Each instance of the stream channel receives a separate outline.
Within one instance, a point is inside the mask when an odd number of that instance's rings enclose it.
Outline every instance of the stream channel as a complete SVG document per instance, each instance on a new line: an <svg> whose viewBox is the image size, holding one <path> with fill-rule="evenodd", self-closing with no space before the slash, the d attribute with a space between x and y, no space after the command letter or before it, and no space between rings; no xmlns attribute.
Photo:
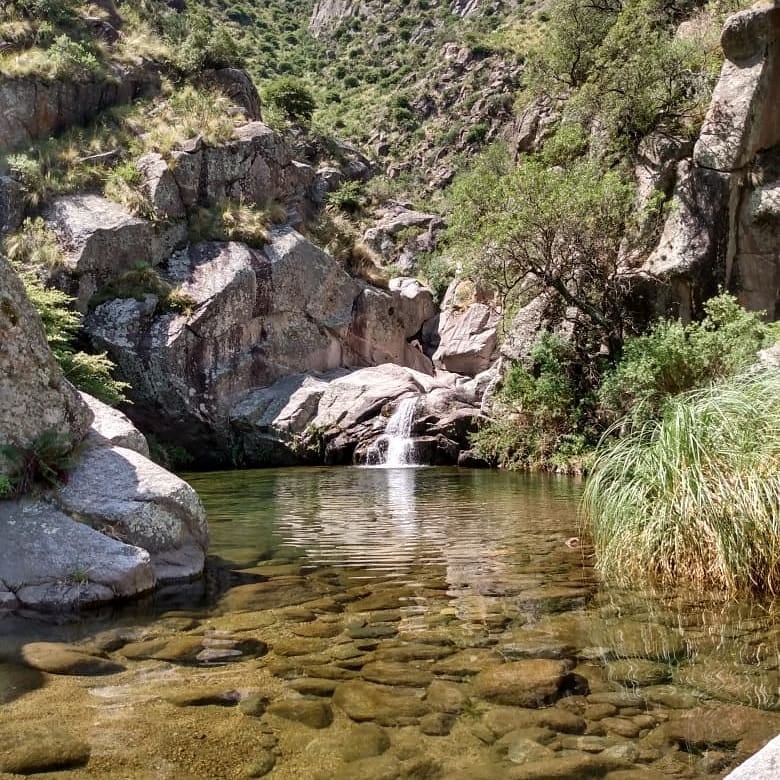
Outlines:
<svg viewBox="0 0 780 780"><path fill-rule="evenodd" d="M65 769L35 775L47 778L239 778L373 780L519 780L606 777L610 780L721 777L780 730L780 631L778 602L724 602L715 597L620 591L600 583L592 568L592 549L579 542L577 511L581 481L501 472L430 468L304 468L186 475L206 504L212 536L207 576L197 582L165 589L145 601L75 617L0 617L0 649L33 644L31 651L68 674L46 674L15 663L0 663L0 755L7 748L5 768L52 767L60 754ZM73 649L89 655L82 665L67 662Z"/></svg>

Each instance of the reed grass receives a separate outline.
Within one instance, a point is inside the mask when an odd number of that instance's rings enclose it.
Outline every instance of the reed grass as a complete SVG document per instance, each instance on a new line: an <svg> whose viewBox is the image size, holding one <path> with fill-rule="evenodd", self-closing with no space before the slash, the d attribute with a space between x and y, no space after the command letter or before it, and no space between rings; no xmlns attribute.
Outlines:
<svg viewBox="0 0 780 780"><path fill-rule="evenodd" d="M592 529L599 570L608 578L624 583L655 581L660 584L722 589L732 593L780 591L780 369L767 368L753 370L705 389L685 393L670 400L661 418L644 423L613 442L608 434L601 442L584 493L582 512Z"/></svg>

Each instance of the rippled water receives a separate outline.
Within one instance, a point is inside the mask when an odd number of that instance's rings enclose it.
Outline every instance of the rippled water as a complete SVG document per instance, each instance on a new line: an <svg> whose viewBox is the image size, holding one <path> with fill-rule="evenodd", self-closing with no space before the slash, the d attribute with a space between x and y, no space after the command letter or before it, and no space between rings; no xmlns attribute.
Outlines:
<svg viewBox="0 0 780 780"><path fill-rule="evenodd" d="M780 729L780 634L777 603L725 603L714 597L617 591L598 582L576 518L581 482L562 478L437 468L318 468L188 475L207 506L213 541L208 571L203 581L167 590L143 602L76 620L43 621L0 617L0 650L12 646L17 654L0 653L0 724L52 725L65 708L76 732L89 735L91 754L87 765L63 772L63 777L248 777L268 768L270 778L481 778L602 777L618 780L666 777L720 777ZM47 676L19 666L18 648L33 639L63 642L126 668L107 677ZM522 692L491 689L484 670L511 670L510 681L538 671L560 666L559 688L543 693L530 709ZM367 721L375 731L359 731L357 722Z"/></svg>

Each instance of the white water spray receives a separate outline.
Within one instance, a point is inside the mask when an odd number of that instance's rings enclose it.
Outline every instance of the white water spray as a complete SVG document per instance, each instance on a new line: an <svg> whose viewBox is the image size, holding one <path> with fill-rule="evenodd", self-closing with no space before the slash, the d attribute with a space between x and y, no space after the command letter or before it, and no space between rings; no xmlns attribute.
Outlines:
<svg viewBox="0 0 780 780"><path fill-rule="evenodd" d="M411 434L417 402L417 397L402 399L388 421L384 433L370 450L368 454L368 464L390 467L402 467L414 465L413 452L413 442Z"/></svg>

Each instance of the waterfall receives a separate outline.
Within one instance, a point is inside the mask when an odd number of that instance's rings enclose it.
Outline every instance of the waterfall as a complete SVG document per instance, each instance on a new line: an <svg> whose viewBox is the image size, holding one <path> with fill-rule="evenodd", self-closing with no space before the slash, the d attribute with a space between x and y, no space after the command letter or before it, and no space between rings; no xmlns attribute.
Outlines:
<svg viewBox="0 0 780 780"><path fill-rule="evenodd" d="M402 467L414 465L413 454L413 441L411 437L411 433L418 398L413 397L401 400L387 423L384 433L368 453L368 464L390 467Z"/></svg>

